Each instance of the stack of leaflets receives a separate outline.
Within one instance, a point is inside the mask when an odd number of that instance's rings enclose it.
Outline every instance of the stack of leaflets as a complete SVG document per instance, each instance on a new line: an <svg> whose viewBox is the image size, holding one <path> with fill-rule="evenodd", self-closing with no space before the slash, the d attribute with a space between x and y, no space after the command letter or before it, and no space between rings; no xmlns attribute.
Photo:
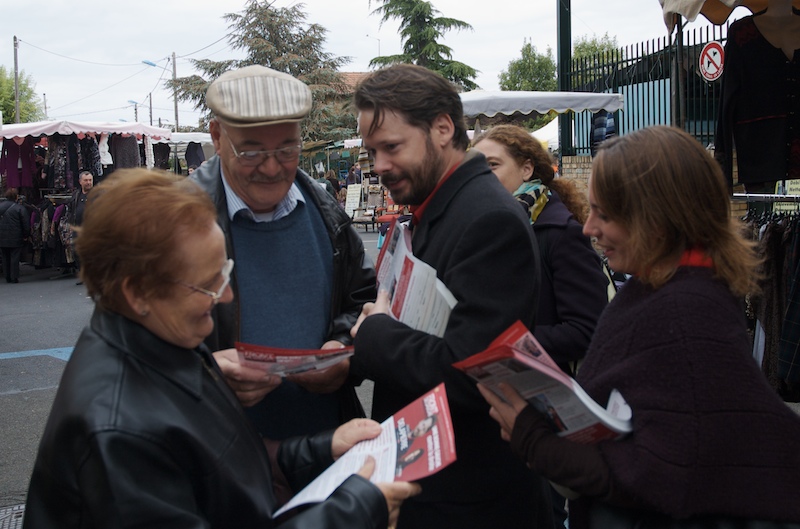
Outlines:
<svg viewBox="0 0 800 529"><path fill-rule="evenodd" d="M630 408L617 390L612 391L608 404L605 409L591 398L575 380L562 371L525 326L518 321L491 343L486 350L453 365L503 398L499 384L504 383L515 388L525 400L549 418L559 435L576 442L588 444L608 439L617 439L631 432Z"/></svg>
<svg viewBox="0 0 800 529"><path fill-rule="evenodd" d="M434 268L414 256L411 249L411 234L405 224L393 222L382 246L376 267L378 288L389 293L391 301L390 314L397 320L415 329L440 337L444 334L450 314L458 301L438 277Z"/></svg>

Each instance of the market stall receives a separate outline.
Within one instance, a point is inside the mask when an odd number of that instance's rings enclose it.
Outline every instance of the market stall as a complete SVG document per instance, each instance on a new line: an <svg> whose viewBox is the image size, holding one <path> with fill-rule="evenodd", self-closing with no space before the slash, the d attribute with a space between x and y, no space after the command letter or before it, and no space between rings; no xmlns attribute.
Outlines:
<svg viewBox="0 0 800 529"><path fill-rule="evenodd" d="M142 123L107 122L40 121L30 123L8 124L1 129L2 147L0 154L0 174L5 175L5 186L19 188L29 193L35 190L37 194L71 191L75 186L79 170L90 170L97 180L117 168L144 166L153 167L152 141L156 139L168 139L172 133L167 129L150 126ZM143 150L139 145L139 139L143 144Z"/></svg>

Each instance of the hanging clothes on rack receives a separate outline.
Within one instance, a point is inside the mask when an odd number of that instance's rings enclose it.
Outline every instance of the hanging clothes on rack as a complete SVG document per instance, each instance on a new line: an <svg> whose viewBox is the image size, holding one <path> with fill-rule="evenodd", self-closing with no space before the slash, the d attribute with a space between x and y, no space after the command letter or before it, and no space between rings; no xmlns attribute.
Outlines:
<svg viewBox="0 0 800 529"><path fill-rule="evenodd" d="M110 152L114 161L114 165L115 169L140 167L141 163L139 149L136 137L129 134L114 134L110 141Z"/></svg>
<svg viewBox="0 0 800 529"><path fill-rule="evenodd" d="M761 359L761 367L770 384L785 401L800 402L800 211L790 211L757 215L750 213L745 219L754 240L758 240L762 259L761 280L761 294L750 298L756 320L754 357ZM750 202L770 202L800 203L800 196L734 194L734 200L746 200Z"/></svg>
<svg viewBox="0 0 800 529"><path fill-rule="evenodd" d="M103 175L103 170L98 143L94 136L87 134L81 138L79 134L81 159L80 170L89 170L96 179Z"/></svg>
<svg viewBox="0 0 800 529"><path fill-rule="evenodd" d="M33 178L36 168L34 152L34 140L30 137L21 138L4 139L2 143L2 149L0 152L0 174L6 174L6 186L9 188L33 188Z"/></svg>

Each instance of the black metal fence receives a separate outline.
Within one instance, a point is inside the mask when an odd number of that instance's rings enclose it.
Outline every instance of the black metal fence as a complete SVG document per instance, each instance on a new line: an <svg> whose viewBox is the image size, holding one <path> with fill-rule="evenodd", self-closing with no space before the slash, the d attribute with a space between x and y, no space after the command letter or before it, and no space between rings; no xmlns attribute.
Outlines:
<svg viewBox="0 0 800 529"><path fill-rule="evenodd" d="M613 113L617 135L652 125L662 124L679 126L694 136L705 146L713 143L721 88L721 77L709 82L701 75L700 60L701 51L707 42L718 41L724 46L728 28L727 24L723 26L711 26L684 31L678 29L673 35L617 49L610 53L599 53L595 56L573 60L568 77L569 90L575 91L620 93L624 95L624 110ZM573 119L562 121L562 128L567 122L571 127L571 144L562 145L562 155L587 155L591 153L593 116L590 112L571 113Z"/></svg>

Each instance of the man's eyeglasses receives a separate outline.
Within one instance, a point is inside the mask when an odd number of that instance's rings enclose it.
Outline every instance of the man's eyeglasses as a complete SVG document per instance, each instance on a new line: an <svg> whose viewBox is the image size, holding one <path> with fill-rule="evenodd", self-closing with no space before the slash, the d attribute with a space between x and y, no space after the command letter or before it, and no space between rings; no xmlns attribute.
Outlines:
<svg viewBox="0 0 800 529"><path fill-rule="evenodd" d="M206 295L211 297L215 306L219 301L223 295L230 281L230 276L234 266L234 262L233 259L228 259L220 272L223 278L223 283L216 293L181 281L175 281L178 283L192 290Z"/></svg>
<svg viewBox="0 0 800 529"><path fill-rule="evenodd" d="M238 152L224 127L220 127L224 133L235 156L240 164L245 167L255 167L260 165L266 161L269 156L274 156L279 163L289 163L297 161L302 148L302 144L293 145L274 150L268 150L246 151Z"/></svg>

